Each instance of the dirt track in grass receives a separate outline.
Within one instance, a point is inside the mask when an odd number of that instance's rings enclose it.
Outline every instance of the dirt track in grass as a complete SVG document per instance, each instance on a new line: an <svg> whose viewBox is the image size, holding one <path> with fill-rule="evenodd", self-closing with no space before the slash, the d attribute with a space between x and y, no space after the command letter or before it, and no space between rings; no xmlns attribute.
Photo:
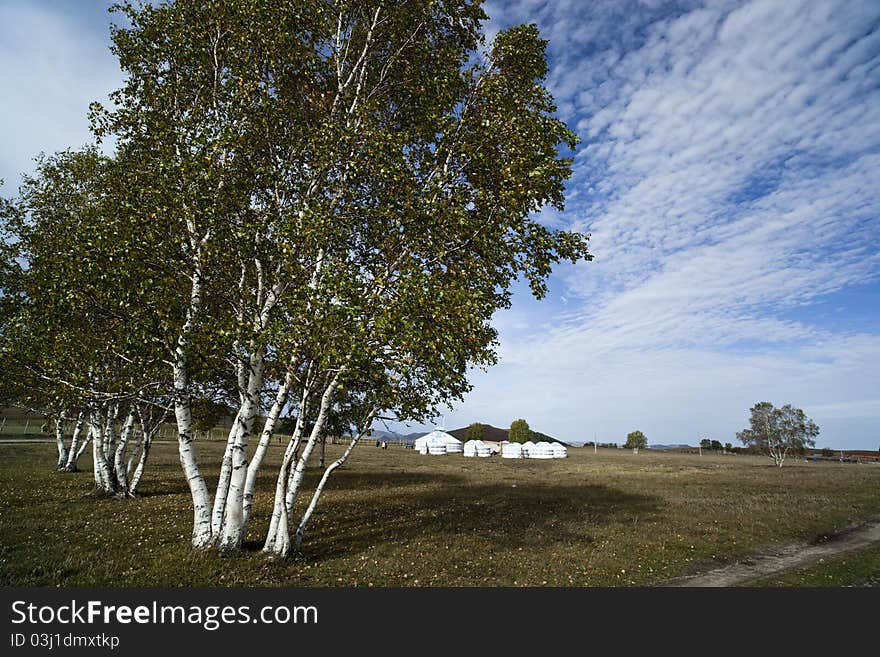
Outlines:
<svg viewBox="0 0 880 657"><path fill-rule="evenodd" d="M742 585L798 567L817 563L821 559L828 558L880 542L880 517L876 517L863 524L853 526L842 532L832 535L822 535L807 543L792 543L775 549L762 552L723 567L704 572L668 580L659 584L660 586L679 587L728 587Z"/></svg>

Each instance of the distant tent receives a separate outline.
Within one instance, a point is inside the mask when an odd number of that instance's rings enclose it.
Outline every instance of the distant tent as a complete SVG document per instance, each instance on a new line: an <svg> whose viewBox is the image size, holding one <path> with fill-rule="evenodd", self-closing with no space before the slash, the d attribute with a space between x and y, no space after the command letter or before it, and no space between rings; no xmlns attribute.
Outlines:
<svg viewBox="0 0 880 657"><path fill-rule="evenodd" d="M523 458L530 458L532 450L534 450L536 446L532 441L527 441L524 443L522 443L522 454Z"/></svg>
<svg viewBox="0 0 880 657"><path fill-rule="evenodd" d="M479 457L483 458L492 456L492 448L481 440L470 440L465 442L463 448L463 453L465 457Z"/></svg>
<svg viewBox="0 0 880 657"><path fill-rule="evenodd" d="M529 458L534 459L548 459L555 458L551 450L551 443L542 441L535 444L534 447L529 450Z"/></svg>
<svg viewBox="0 0 880 657"><path fill-rule="evenodd" d="M492 448L481 440L469 440L464 445L464 456L477 456L481 458L485 458L488 456L492 456Z"/></svg>
<svg viewBox="0 0 880 657"><path fill-rule="evenodd" d="M453 436L436 427L433 431L417 439L414 444L415 448L422 454L439 455L450 453L459 453L463 451L462 443Z"/></svg>
<svg viewBox="0 0 880 657"><path fill-rule="evenodd" d="M550 451L554 459L555 458L567 458L567 450L565 446L559 443L552 443L550 446Z"/></svg>
<svg viewBox="0 0 880 657"><path fill-rule="evenodd" d="M501 452L502 458L523 458L523 446L519 443L511 442L502 444L502 450Z"/></svg>

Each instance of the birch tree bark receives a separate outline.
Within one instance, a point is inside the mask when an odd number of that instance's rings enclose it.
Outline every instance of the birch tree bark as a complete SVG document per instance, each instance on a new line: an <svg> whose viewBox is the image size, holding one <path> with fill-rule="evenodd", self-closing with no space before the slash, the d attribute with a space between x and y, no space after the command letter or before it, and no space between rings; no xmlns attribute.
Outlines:
<svg viewBox="0 0 880 657"><path fill-rule="evenodd" d="M98 491L107 494L111 494L115 493L115 481L111 466L105 455L106 451L104 433L107 427L107 420L105 415L101 411L96 411L92 413L93 448L94 470L96 487Z"/></svg>
<svg viewBox="0 0 880 657"><path fill-rule="evenodd" d="M77 416L72 435L67 459L64 465L64 470L68 472L73 472L77 471L78 461L85 448L85 443L81 448L79 444L80 437L85 421L85 415L84 411L80 411Z"/></svg>
<svg viewBox="0 0 880 657"><path fill-rule="evenodd" d="M331 405L340 378L344 370L340 369L333 376L322 395L318 413L308 439L302 453L294 465L288 458L279 473L279 485L283 485L281 491L276 490L276 504L281 500L284 506L279 511L275 535L268 536L263 550L281 556L287 556L290 549L290 540L288 519L293 510L302 482L306 465L313 449L326 424L328 411ZM289 485L284 467L291 468Z"/></svg>
<svg viewBox="0 0 880 657"><path fill-rule="evenodd" d="M329 478L333 471L345 464L354 449L360 440L368 431L373 418L378 409L373 409L369 414L357 433L352 439L341 457L332 463L326 468L298 525L294 539L294 544L298 547L302 542L306 527L317 505Z"/></svg>
<svg viewBox="0 0 880 657"><path fill-rule="evenodd" d="M68 456L68 450L66 444L65 446L63 431L64 421L64 417L62 416L55 419L55 430L56 442L58 453L58 459L56 467L57 470L63 470L67 462Z"/></svg>
<svg viewBox="0 0 880 657"><path fill-rule="evenodd" d="M241 533L242 539L246 534L249 522L258 472L273 436L278 419L287 403L294 373L293 367L289 367L284 380L276 393L276 397L267 417L266 422L262 430L260 439L248 466L243 499L242 522Z"/></svg>
<svg viewBox="0 0 880 657"><path fill-rule="evenodd" d="M114 454L114 466L113 473L115 476L115 487L117 495L124 497L129 497L130 493L126 460L126 454L129 440L131 436L135 421L135 410L132 408L126 417L120 435L120 439Z"/></svg>

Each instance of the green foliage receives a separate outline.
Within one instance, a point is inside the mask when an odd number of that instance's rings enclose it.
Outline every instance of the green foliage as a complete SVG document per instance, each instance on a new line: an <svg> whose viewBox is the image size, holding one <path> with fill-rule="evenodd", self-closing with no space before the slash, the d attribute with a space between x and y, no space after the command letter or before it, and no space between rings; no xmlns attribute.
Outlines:
<svg viewBox="0 0 880 657"><path fill-rule="evenodd" d="M420 419L468 391L467 369L495 363L496 334L489 321L496 310L510 305L510 282L523 275L537 297L543 296L553 263L589 259L586 235L546 229L530 217L546 203L560 208L572 160L559 156L559 148L572 148L578 139L554 114L556 108L544 85L547 47L534 26L517 26L498 35L486 60L474 59L484 15L478 2L442 3L420 0L380 11L377 24L361 2L280 1L271 3L218 0L214 2L120 6L130 26L113 30L114 51L127 78L113 97L117 110L92 107L96 134L116 137L128 176L123 204L130 232L149 243L151 270L166 284L151 309L163 344L185 347L190 362L209 366L217 359L268 349L280 368L288 361L317 369L319 382L340 369L349 404L375 405L408 419ZM186 321L196 264L202 286L197 322ZM267 312L263 289L282 290ZM354 56L338 60L340 37Z"/></svg>
<svg viewBox="0 0 880 657"><path fill-rule="evenodd" d="M707 438L701 439L700 446L703 449L707 449L707 450L711 448L711 440Z"/></svg>
<svg viewBox="0 0 880 657"><path fill-rule="evenodd" d="M480 423L473 423L468 427L466 440L484 440L484 425Z"/></svg>
<svg viewBox="0 0 880 657"><path fill-rule="evenodd" d="M511 423L508 435L509 442L525 443L531 439L531 430L525 419L517 419Z"/></svg>
<svg viewBox="0 0 880 657"><path fill-rule="evenodd" d="M807 447L816 445L814 439L819 433L819 428L803 411L788 404L780 408L776 408L770 402L759 402L751 408L750 428L737 433L737 437L742 443L773 458L780 468L788 452L803 453Z"/></svg>
<svg viewBox="0 0 880 657"><path fill-rule="evenodd" d="M643 449L647 447L648 443L647 438L641 431L637 430L627 434L626 440L624 448L629 449Z"/></svg>
<svg viewBox="0 0 880 657"><path fill-rule="evenodd" d="M209 398L197 398L192 404L193 428L198 431L209 431L215 427L224 416L234 415L226 404L214 400Z"/></svg>

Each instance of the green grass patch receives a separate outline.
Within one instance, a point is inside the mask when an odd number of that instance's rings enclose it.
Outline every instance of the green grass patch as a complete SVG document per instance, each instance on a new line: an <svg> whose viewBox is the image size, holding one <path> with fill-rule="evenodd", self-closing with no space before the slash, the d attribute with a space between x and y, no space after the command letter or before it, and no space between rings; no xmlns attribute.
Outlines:
<svg viewBox="0 0 880 657"><path fill-rule="evenodd" d="M867 547L850 551L833 557L821 559L812 565L795 568L780 574L749 583L748 587L862 587L866 586L875 587L880 586L880 545L872 545Z"/></svg>
<svg viewBox="0 0 880 657"><path fill-rule="evenodd" d="M281 447L274 444L260 475L245 551L230 557L193 552L189 546L192 523L191 500L173 442L155 445L137 500L94 499L90 461L83 458L81 474L56 474L54 444L0 445L0 585L25 586L604 586L646 585L668 578L715 567L769 545L809 539L880 512L880 466L793 461L780 470L765 459L746 456L705 456L614 450L571 449L569 459L541 461L422 456L410 450L359 446L346 466L333 475L299 553L286 560L269 560L259 551L267 529ZM199 442L197 451L210 485L214 485L223 444ZM309 492L298 503L303 508L321 471L311 467L306 482ZM328 459L340 454L341 446L330 446Z"/></svg>

